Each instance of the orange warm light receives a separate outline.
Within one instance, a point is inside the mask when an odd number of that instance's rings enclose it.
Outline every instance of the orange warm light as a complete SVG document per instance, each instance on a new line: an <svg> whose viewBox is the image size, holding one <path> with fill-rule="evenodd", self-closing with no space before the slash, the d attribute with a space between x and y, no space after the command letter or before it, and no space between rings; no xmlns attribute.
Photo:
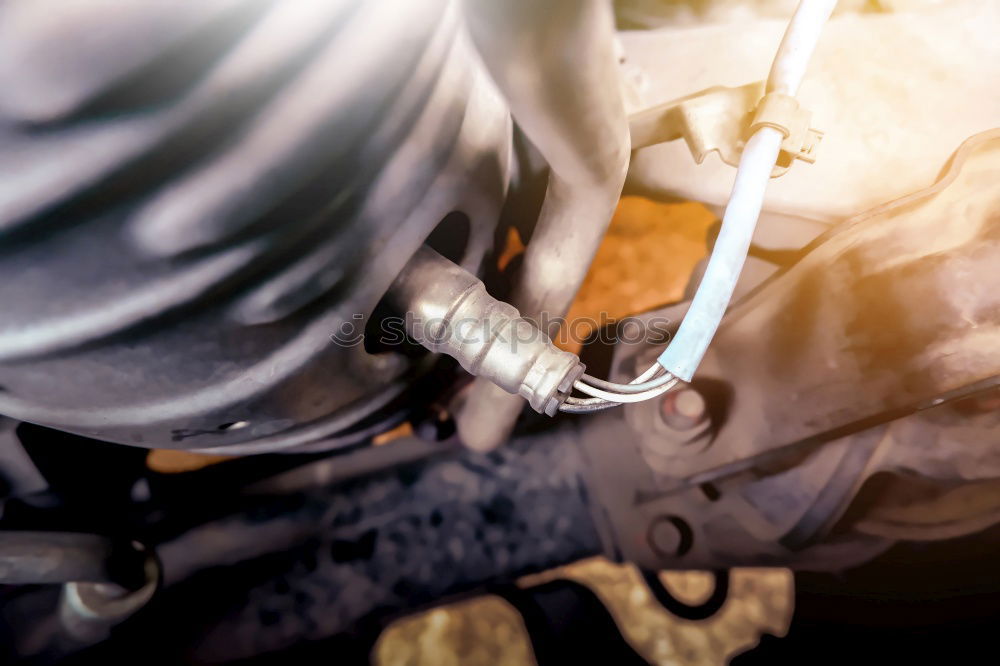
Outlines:
<svg viewBox="0 0 1000 666"><path fill-rule="evenodd" d="M626 196L620 200L607 234L599 248L589 272L566 318L566 323L555 342L562 349L577 353L586 338L601 321L615 320L681 299L693 267L706 255L706 233L716 218L705 206L694 202L662 203L635 196Z"/></svg>

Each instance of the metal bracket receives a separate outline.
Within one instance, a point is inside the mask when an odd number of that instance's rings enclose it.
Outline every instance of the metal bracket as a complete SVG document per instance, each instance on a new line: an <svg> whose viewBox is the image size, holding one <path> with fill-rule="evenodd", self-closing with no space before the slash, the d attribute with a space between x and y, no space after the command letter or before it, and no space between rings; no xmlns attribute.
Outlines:
<svg viewBox="0 0 1000 666"><path fill-rule="evenodd" d="M684 138L697 164L701 164L709 153L716 151L727 165L737 166L747 138L761 126L775 127L785 135L777 163L771 175L777 177L786 173L797 158L812 164L824 133L809 127L810 113L800 108L794 98L773 93L765 95L765 82L759 81L737 87L716 86L632 115L629 121L633 149Z"/></svg>

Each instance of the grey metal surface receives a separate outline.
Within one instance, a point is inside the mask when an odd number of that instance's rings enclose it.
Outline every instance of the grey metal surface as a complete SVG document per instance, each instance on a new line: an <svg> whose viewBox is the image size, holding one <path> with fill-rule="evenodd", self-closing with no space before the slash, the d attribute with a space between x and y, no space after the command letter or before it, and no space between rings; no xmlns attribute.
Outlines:
<svg viewBox="0 0 1000 666"><path fill-rule="evenodd" d="M267 438L274 447L332 435L380 407L376 399L410 371L404 359L368 355L357 336L393 278L444 217L457 210L467 218L467 241L456 261L474 271L489 245L506 186L511 126L507 110L471 49L458 3L439 0L418 3L219 1L204 3L161 3L124 10L117 3L89 2L60 13L36 3L5 3L0 12L0 84L5 90L0 110L0 413L109 441L149 447L212 448Z"/></svg>

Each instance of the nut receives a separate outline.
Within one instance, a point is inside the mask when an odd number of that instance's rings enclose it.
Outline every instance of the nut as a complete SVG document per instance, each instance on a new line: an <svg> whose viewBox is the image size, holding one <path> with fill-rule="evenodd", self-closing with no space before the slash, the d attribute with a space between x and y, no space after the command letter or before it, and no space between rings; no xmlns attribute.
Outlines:
<svg viewBox="0 0 1000 666"><path fill-rule="evenodd" d="M707 419L707 406L703 396L696 390L692 388L685 388L681 390L667 394L661 402L660 407L660 415L664 423L673 430L682 431L692 430Z"/></svg>

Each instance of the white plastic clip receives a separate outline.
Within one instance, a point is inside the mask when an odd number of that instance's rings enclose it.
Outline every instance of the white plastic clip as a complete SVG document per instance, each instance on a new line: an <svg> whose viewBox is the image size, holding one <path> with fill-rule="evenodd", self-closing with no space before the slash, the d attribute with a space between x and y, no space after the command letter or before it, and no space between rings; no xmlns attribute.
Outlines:
<svg viewBox="0 0 1000 666"><path fill-rule="evenodd" d="M815 162L815 154L824 133L809 127L811 113L799 107L798 101L793 97L779 93L772 92L764 96L758 104L749 129L750 136L762 127L771 127L779 131L784 135L778 160L777 167L783 167L782 172L771 176L783 174L790 167L793 160L798 159L811 163Z"/></svg>

